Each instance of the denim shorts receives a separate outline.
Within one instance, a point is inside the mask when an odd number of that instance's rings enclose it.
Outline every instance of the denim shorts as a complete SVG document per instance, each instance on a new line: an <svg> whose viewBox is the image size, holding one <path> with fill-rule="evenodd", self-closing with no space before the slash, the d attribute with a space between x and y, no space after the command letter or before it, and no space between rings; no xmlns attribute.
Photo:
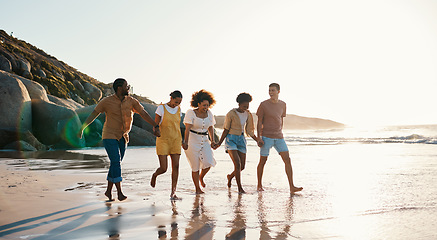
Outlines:
<svg viewBox="0 0 437 240"><path fill-rule="evenodd" d="M242 135L238 135L228 134L226 137L225 145L225 149L229 151L230 150L238 150L239 152L246 153L246 140L243 134Z"/></svg>
<svg viewBox="0 0 437 240"><path fill-rule="evenodd" d="M273 147L275 148L278 153L284 152L288 152L289 151L285 141L283 138L279 139L270 138L262 136L262 140L264 141L264 145L260 148L260 155L263 156L269 156L270 149Z"/></svg>

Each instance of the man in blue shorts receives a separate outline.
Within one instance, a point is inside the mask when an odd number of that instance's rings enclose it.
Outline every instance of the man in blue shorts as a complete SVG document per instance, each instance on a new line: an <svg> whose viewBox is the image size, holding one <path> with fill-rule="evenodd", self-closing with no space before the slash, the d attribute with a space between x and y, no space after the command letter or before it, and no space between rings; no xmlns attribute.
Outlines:
<svg viewBox="0 0 437 240"><path fill-rule="evenodd" d="M269 84L269 91L270 99L263 101L258 108L256 115L258 116L257 131L257 136L259 140L258 145L260 148L260 160L257 169L258 185L257 187L258 191L263 191L262 182L263 171L271 148L274 147L281 157L285 165L285 169L289 183L290 191L292 193L300 191L304 188L300 187L296 187L293 182L293 172L288 148L283 137L282 129L283 125L283 118L286 117L286 103L280 100L279 101L280 86L276 83Z"/></svg>

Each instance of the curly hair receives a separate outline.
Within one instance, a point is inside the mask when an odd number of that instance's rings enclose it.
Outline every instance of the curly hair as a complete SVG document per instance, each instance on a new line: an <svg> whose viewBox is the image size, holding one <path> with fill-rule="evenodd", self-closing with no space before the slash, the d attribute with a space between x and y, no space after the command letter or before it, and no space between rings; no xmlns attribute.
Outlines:
<svg viewBox="0 0 437 240"><path fill-rule="evenodd" d="M241 93L237 96L236 100L238 103L251 102L252 100L252 96L250 94L243 92L245 93Z"/></svg>
<svg viewBox="0 0 437 240"><path fill-rule="evenodd" d="M214 98L213 94L203 89L199 91L192 94L192 98L191 103L190 101L192 107L197 108L199 103L204 102L202 101L206 100L209 102L210 106L213 106L215 103L216 102Z"/></svg>

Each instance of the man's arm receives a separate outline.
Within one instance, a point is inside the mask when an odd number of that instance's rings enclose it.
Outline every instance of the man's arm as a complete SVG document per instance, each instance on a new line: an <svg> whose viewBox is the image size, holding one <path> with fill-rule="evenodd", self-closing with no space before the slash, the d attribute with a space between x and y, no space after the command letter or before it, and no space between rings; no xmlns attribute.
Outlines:
<svg viewBox="0 0 437 240"><path fill-rule="evenodd" d="M142 110L138 111L140 116L147 122L151 125L153 126L154 134L155 136L160 137L160 135L159 124L156 123L144 109L140 109Z"/></svg>
<svg viewBox="0 0 437 240"><path fill-rule="evenodd" d="M94 110L93 111L92 113L91 113L83 124L79 133L78 132L78 137L81 139L83 136L83 130L97 118L100 114L100 113Z"/></svg>
<svg viewBox="0 0 437 240"><path fill-rule="evenodd" d="M261 116L258 116L257 125L257 136L258 142L257 142L259 147L261 147L265 144L264 143L261 136L262 136L263 117L263 115L259 115Z"/></svg>

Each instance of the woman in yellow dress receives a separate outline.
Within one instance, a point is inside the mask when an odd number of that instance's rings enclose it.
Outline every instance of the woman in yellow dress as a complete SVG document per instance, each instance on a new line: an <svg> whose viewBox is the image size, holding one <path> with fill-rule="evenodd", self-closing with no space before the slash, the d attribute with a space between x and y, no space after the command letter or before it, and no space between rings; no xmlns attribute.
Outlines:
<svg viewBox="0 0 437 240"><path fill-rule="evenodd" d="M182 96L181 92L176 90L170 94L170 100L168 103L159 105L155 113L155 122L160 125L161 136L156 139L156 150L159 160L160 166L153 174L150 183L152 187L155 187L157 177L167 171L168 165L167 156L170 156L172 165L172 185L170 197L172 199L178 199L175 193L179 174L179 161L181 153L182 137L180 128L181 116L181 110L179 106L182 100Z"/></svg>

